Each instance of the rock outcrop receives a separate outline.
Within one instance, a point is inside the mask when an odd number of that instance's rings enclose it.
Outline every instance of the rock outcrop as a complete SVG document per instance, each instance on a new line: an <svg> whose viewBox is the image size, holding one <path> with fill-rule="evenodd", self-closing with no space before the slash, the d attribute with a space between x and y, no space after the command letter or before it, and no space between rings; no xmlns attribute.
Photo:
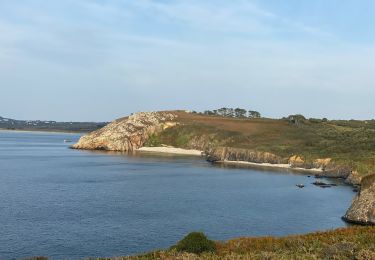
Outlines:
<svg viewBox="0 0 375 260"><path fill-rule="evenodd" d="M344 216L343 219L349 222L366 225L375 225L375 173L374 175L368 176L364 178L361 183L361 187L360 191L353 201L353 203Z"/></svg>
<svg viewBox="0 0 375 260"><path fill-rule="evenodd" d="M137 113L128 117L116 120L115 121L100 129L86 135L82 136L78 142L71 147L77 149L94 150L125 151L133 151L143 146L148 139L150 135L157 133L169 127L176 125L175 119L177 118L177 115L167 112L140 112L142 113Z"/></svg>
<svg viewBox="0 0 375 260"><path fill-rule="evenodd" d="M207 155L207 160L212 162L219 161L241 161L259 163L268 163L275 164L286 163L284 159L278 156L271 153L265 152L253 151L245 149L238 148L224 147L216 147L218 148L213 148L205 152Z"/></svg>

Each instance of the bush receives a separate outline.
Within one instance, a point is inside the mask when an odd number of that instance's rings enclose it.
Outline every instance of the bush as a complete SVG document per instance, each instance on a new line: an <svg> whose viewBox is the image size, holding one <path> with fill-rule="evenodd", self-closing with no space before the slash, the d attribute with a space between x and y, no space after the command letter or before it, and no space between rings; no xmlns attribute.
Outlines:
<svg viewBox="0 0 375 260"><path fill-rule="evenodd" d="M152 147L157 147L161 145L161 142L159 138L156 134L151 134L148 139L145 143L145 146Z"/></svg>
<svg viewBox="0 0 375 260"><path fill-rule="evenodd" d="M180 252L186 252L190 253L199 254L205 252L213 252L216 250L215 243L214 241L210 240L201 232L194 232L190 233L186 236L173 247L175 249Z"/></svg>

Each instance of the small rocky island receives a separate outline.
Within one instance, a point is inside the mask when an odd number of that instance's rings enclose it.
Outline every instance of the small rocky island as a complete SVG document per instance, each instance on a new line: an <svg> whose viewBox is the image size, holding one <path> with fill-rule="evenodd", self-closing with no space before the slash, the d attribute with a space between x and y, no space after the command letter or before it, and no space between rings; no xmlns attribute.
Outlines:
<svg viewBox="0 0 375 260"><path fill-rule="evenodd" d="M325 119L307 119L300 115L294 115L281 119L269 119L256 116L250 117L212 113L201 113L186 111L162 111L160 112L141 112L116 120L100 129L83 136L72 148L77 149L133 152L145 146L156 147L160 146L199 150L205 155L208 161L215 162L229 162L254 164L302 170L313 172L315 176L345 179L347 183L361 188L348 211L343 218L347 221L358 224L375 225L375 177L374 173L375 153L373 144L375 144L375 122L361 121L329 121Z"/></svg>

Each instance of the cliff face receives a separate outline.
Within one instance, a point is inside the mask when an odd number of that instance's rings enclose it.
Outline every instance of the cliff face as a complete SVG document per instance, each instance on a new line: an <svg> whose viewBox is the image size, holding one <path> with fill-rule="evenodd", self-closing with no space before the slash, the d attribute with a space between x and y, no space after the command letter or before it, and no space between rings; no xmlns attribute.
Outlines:
<svg viewBox="0 0 375 260"><path fill-rule="evenodd" d="M207 160L212 162L228 160L229 161L242 161L258 163L273 163L271 164L288 163L284 159L271 153L264 152L252 151L245 149L238 148L222 147L212 148L206 151L207 156Z"/></svg>
<svg viewBox="0 0 375 260"><path fill-rule="evenodd" d="M148 139L150 135L161 131L176 124L173 120L177 117L175 114L167 112L141 112L122 119L117 120L98 130L81 137L78 142L71 147L77 149L96 150L127 151L133 151L143 146L143 145Z"/></svg>
<svg viewBox="0 0 375 260"><path fill-rule="evenodd" d="M375 225L375 174L370 176L366 177L362 180L361 186L361 190L355 198L351 206L348 210L343 218L347 221L350 222L361 224L371 225Z"/></svg>

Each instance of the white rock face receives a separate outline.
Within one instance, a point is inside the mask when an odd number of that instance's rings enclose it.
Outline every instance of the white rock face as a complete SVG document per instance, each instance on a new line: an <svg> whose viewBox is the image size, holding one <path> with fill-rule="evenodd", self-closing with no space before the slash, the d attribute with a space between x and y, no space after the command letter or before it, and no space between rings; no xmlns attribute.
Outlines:
<svg viewBox="0 0 375 260"><path fill-rule="evenodd" d="M159 132L166 128L176 125L173 121L178 117L175 114L167 112L140 112L125 118L116 120L104 127L81 137L79 141L75 145L71 146L76 149L97 150L122 151L133 151L143 146L143 145L151 134Z"/></svg>

